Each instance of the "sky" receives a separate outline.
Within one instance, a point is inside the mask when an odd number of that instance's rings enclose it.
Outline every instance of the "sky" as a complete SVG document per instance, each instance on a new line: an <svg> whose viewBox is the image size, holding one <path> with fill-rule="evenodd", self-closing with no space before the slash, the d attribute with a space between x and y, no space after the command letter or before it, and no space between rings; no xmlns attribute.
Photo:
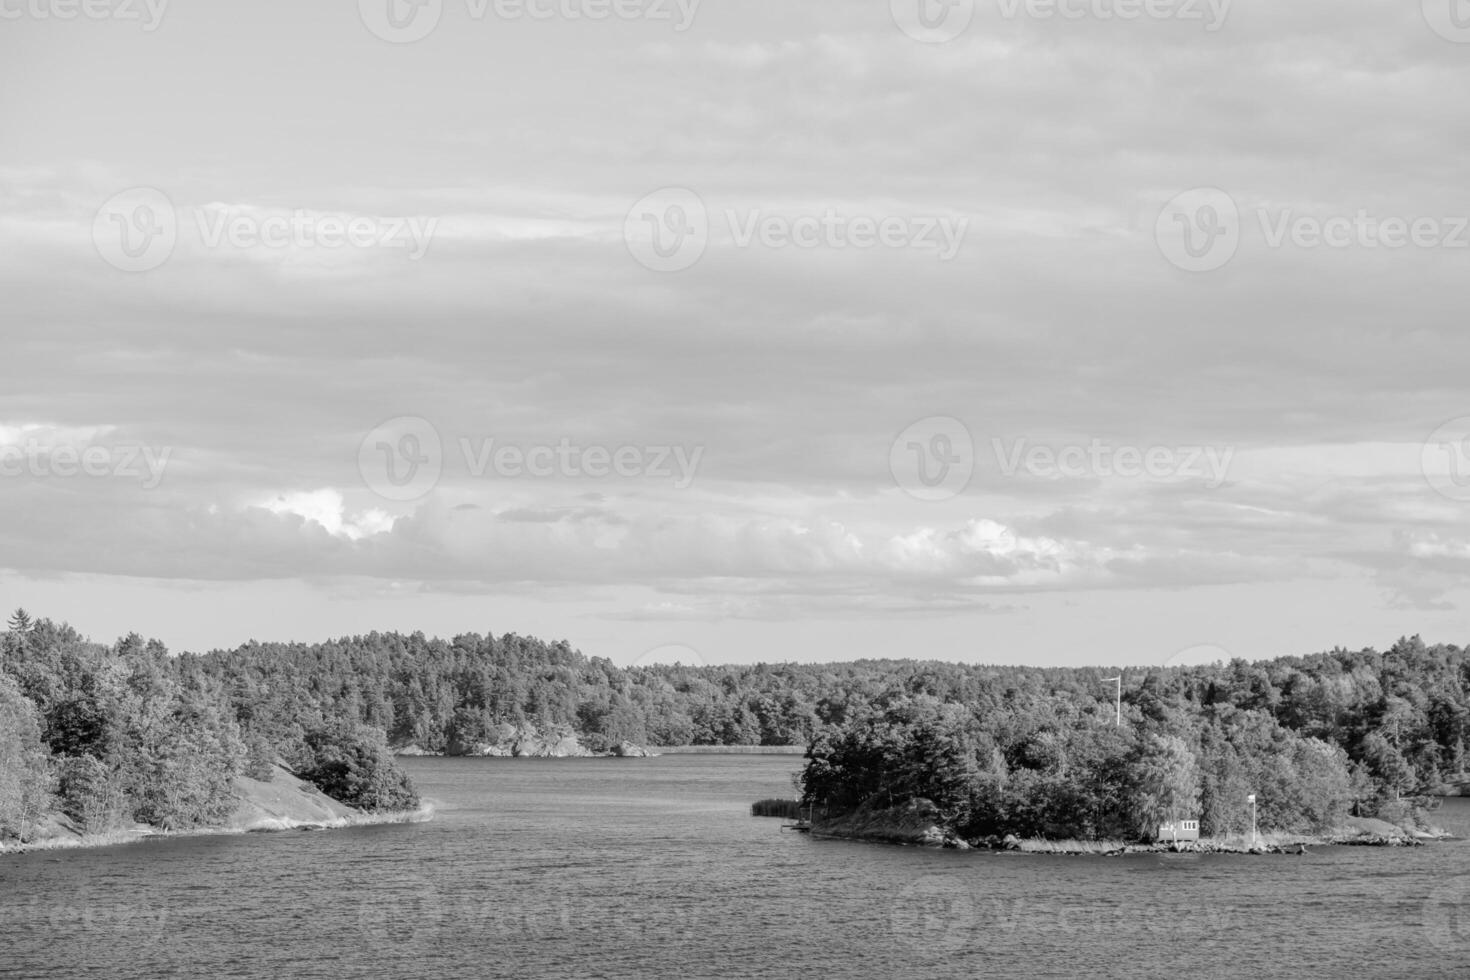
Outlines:
<svg viewBox="0 0 1470 980"><path fill-rule="evenodd" d="M1470 277L1470 3L1337 0L345 0L224 5L193 0L0 0L0 606L66 621L103 643L134 630L183 651L389 630L536 634L624 664L672 659L709 663L902 657L1026 664L1149 664L1387 645L1402 634L1461 644L1470 638L1470 349L1463 302Z"/></svg>

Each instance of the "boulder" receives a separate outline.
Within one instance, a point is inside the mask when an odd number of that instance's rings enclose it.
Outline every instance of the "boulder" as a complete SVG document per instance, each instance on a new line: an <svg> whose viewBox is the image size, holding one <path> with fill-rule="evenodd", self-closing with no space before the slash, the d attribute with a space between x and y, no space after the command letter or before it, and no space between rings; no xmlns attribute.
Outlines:
<svg viewBox="0 0 1470 980"><path fill-rule="evenodd" d="M594 754L580 743L576 735L569 730L559 730L541 734L532 729L526 729L521 732L511 748L511 754L517 757L544 758L588 757Z"/></svg>

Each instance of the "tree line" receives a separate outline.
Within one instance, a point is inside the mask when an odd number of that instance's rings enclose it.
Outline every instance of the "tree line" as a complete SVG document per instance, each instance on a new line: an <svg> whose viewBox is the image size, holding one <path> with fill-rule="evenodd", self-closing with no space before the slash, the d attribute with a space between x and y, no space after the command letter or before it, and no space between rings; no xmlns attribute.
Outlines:
<svg viewBox="0 0 1470 980"><path fill-rule="evenodd" d="M265 775L276 758L335 794L369 807L397 807L413 795L386 746L452 753L509 743L526 730L571 732L595 752L618 745L808 745L804 796L833 807L929 798L974 833L1012 832L1048 836L1105 836L1138 833L1171 814L1200 816L1207 834L1240 829L1256 792L1262 828L1323 826L1348 809L1370 814L1463 772L1470 739L1470 663L1463 649L1404 638L1382 653L1368 649L1195 667L1114 669L1014 667L896 659L814 664L654 665L624 668L556 642L509 633L430 638L421 633L372 633L317 643L246 643L234 649L173 656L159 643L131 635L108 647L86 641L68 626L26 617L0 636L0 835L50 800L89 825L126 816L162 825L200 825L216 818L234 774ZM1111 677L1123 674L1122 725L1116 724Z"/></svg>

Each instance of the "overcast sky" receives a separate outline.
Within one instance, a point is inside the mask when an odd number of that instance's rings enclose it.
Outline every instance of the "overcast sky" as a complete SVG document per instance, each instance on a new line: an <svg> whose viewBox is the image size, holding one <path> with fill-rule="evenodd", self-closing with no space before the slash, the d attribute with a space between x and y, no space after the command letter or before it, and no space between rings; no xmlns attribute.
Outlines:
<svg viewBox="0 0 1470 980"><path fill-rule="evenodd" d="M734 662L909 656L1047 664L1164 662L1175 656L1266 656L1389 643L1403 633L1454 643L1470 640L1470 346L1465 319L1470 267L1470 10L1452 0L1388 4L1363 0L954 1L920 0L468 0L209 3L0 1L0 605L69 621L99 641L136 629L183 650L391 629L563 636L594 656Z"/></svg>

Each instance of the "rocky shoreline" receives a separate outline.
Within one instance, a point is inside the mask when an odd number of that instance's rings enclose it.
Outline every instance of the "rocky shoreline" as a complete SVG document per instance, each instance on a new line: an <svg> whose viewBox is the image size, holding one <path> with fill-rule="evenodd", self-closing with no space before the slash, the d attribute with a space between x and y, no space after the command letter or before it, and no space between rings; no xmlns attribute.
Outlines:
<svg viewBox="0 0 1470 980"><path fill-rule="evenodd" d="M1255 842L1243 838L1147 843L1099 841L1023 839L1013 836L966 839L944 826L934 805L926 800L915 800L891 809L861 808L850 813L819 818L806 827L813 837L956 850L982 850L1028 854L1117 856L1152 853L1243 854L1304 855L1314 847L1343 846L1419 847L1428 840L1445 839L1450 835L1438 830L1410 830L1378 820L1349 818L1347 825L1326 835L1261 834Z"/></svg>
<svg viewBox="0 0 1470 980"><path fill-rule="evenodd" d="M585 746L575 732L568 730L542 733L530 728L509 730L495 741L458 742L453 740L443 751L427 750L413 743L392 748L396 756L415 757L524 758L645 758L658 756L658 752L630 742L621 742L604 751L595 751Z"/></svg>
<svg viewBox="0 0 1470 980"><path fill-rule="evenodd" d="M237 807L222 824L184 830L168 830L136 822L101 834L84 834L66 817L54 817L38 838L21 843L0 844L0 855L31 851L111 846L164 837L197 836L284 831L311 831L380 824L424 822L432 818L432 810L426 806L414 811L370 813L348 806L328 796L277 764L268 782L237 775L232 785Z"/></svg>
<svg viewBox="0 0 1470 980"><path fill-rule="evenodd" d="M764 755L803 756L806 751L806 745L677 745L652 747L623 741L599 750L589 747L580 735L569 726L556 726L543 730L531 724L514 725L503 723L487 733L485 739L467 740L452 739L441 749L427 749L416 743L397 744L392 747L394 755L412 757L586 758L646 758L664 755Z"/></svg>

